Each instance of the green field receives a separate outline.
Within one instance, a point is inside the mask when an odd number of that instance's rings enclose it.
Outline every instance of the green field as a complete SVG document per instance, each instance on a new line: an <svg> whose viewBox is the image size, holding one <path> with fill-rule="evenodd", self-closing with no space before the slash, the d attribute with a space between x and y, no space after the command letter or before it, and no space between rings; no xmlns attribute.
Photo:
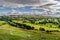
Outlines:
<svg viewBox="0 0 60 40"><path fill-rule="evenodd" d="M60 40L60 32L56 32L48 33L40 31L32 30L27 30L14 27L13 27L6 23L5 25L1 26L0 27L0 40Z"/></svg>
<svg viewBox="0 0 60 40"><path fill-rule="evenodd" d="M22 23L24 22L19 20L18 23L29 25L33 27L34 27L34 28L39 30L40 26L41 27L47 30L59 30L60 32L60 28L57 28L57 25L56 25L49 23L45 25L43 24L38 25L29 23L25 22L27 23ZM50 25L54 26L52 28L50 27L46 27ZM16 22L18 21L14 20L12 21Z"/></svg>
<svg viewBox="0 0 60 40"><path fill-rule="evenodd" d="M3 21L0 20L0 40L60 40L60 28L59 28L60 26L59 26L60 23L59 22L57 18L54 18L54 19L51 18L47 18L47 20L45 21L46 18L45 19L44 18L39 19L38 17L35 17L34 18L32 17L32 19L35 19L31 21L31 20L28 20L31 19L31 17L21 17L20 19L14 19L14 20L12 20L12 22L14 22L14 23L19 23L19 25L16 26L16 25L15 26L8 23L9 20L11 21L10 19L7 20L7 18L4 19ZM26 26L34 27L34 29L33 30L29 30L25 28L20 28L20 26L19 25L22 24L26 25ZM46 30L42 31L39 28L44 28ZM52 32L49 32L50 30L52 30ZM21 18L23 18L22 20ZM48 30L48 32L47 31ZM35 20L35 21L34 20ZM52 20L53 20L53 21ZM39 22L40 22L40 23ZM19 27L18 26L19 26ZM53 31L54 30L54 31Z"/></svg>

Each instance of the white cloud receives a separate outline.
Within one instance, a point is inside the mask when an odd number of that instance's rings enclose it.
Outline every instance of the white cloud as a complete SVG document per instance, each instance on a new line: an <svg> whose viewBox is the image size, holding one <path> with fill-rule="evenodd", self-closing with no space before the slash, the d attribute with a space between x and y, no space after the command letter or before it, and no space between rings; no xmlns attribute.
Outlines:
<svg viewBox="0 0 60 40"><path fill-rule="evenodd" d="M3 5L2 3L3 7L4 7L17 8L28 6L33 6L32 10L33 9L37 9L35 8L39 9L39 7L47 4L50 4L57 3L55 4L60 5L60 3L54 0L7 0L3 1ZM44 9L48 11L49 10L51 9L47 9L50 8L55 9L50 5L50 7L46 6L48 7L46 9L44 6ZM14 13L17 11L13 10L13 14ZM35 12L40 13L38 11ZM2 8L0 9L5 9L3 8ZM20 13L20 12L19 11L19 13ZM28 12L27 11L27 13L28 13ZM59 6L59 7L60 7L60 6Z"/></svg>
<svg viewBox="0 0 60 40"><path fill-rule="evenodd" d="M39 6L44 5L50 3L55 3L55 1L53 0L5 0L2 2L4 2L3 6L6 7L13 7L11 8L22 7L27 5L30 6L28 5L35 6Z"/></svg>

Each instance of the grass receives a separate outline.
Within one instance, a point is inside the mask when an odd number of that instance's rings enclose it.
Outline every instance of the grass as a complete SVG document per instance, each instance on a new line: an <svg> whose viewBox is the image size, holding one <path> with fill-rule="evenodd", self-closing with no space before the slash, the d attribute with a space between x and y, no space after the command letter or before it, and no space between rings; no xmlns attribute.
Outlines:
<svg viewBox="0 0 60 40"><path fill-rule="evenodd" d="M43 32L39 31L34 31L32 30L28 31L30 30L26 31L28 30L18 29L18 30L14 28L12 29L14 30L11 30L7 29L9 30L4 29L0 29L0 40L60 40L60 32L50 33Z"/></svg>
<svg viewBox="0 0 60 40"><path fill-rule="evenodd" d="M5 22L1 21L0 22L1 26L0 27L0 40L60 40L60 32L54 32L48 33L40 31L34 30L29 30L18 28L11 26L7 23ZM4 23L5 23L7 24L1 25ZM31 25L33 24L29 24L27 25ZM34 23L35 27L37 26L35 25ZM48 27L45 28L48 29ZM53 29L52 27L51 29ZM49 27L49 29L50 29L50 28Z"/></svg>
<svg viewBox="0 0 60 40"><path fill-rule="evenodd" d="M38 24L38 25L27 22L23 23L23 21L21 20L19 20L18 23L29 25L29 26L34 27L34 28L39 30L40 27L44 28L46 30L56 30L60 31L60 28L58 28L58 25L50 24L52 23L47 23L46 25L42 24ZM14 20L12 21L16 22L18 21ZM52 27L49 26L52 25Z"/></svg>

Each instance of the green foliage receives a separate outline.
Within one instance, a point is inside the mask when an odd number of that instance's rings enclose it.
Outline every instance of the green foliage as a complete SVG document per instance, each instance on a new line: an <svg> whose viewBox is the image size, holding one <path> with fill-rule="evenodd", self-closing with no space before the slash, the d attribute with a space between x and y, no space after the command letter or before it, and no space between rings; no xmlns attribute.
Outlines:
<svg viewBox="0 0 60 40"><path fill-rule="evenodd" d="M50 33L54 31L48 30L45 31L48 33Z"/></svg>
<svg viewBox="0 0 60 40"><path fill-rule="evenodd" d="M60 25L58 25L58 28L60 28Z"/></svg>
<svg viewBox="0 0 60 40"><path fill-rule="evenodd" d="M41 31L45 31L45 29L40 27L39 30Z"/></svg>

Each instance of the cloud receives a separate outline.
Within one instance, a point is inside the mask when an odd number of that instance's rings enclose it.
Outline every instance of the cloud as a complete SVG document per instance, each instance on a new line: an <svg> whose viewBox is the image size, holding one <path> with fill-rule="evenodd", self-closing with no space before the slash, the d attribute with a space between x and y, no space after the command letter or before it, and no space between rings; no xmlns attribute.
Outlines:
<svg viewBox="0 0 60 40"><path fill-rule="evenodd" d="M2 1L4 3L2 4L4 7L18 8L18 7L24 7L24 6L41 6L41 5L45 5L50 3L55 3L55 1L54 0L0 0L0 2ZM0 3L1 4L1 3Z"/></svg>
<svg viewBox="0 0 60 40"><path fill-rule="evenodd" d="M16 8L24 7L27 6L31 6L36 7L37 6L44 5L52 3L56 3L55 2L54 0L2 0L2 2L4 3L0 4L4 6L3 7ZM1 1L1 0L0 0L0 1Z"/></svg>
<svg viewBox="0 0 60 40"><path fill-rule="evenodd" d="M8 8L16 8L17 9L17 8L21 8L22 6L23 8L27 6L32 6L32 8L31 8L33 10L33 9L35 10L40 8L40 6L46 5L48 7L46 4L47 4L51 6L50 4L52 4L52 3L58 3L57 1L54 0L0 0L0 2L2 1L3 3L0 3L0 5L2 5L3 7L8 7ZM36 11L37 14L39 11ZM14 10L13 12L15 12ZM3 9L3 8L0 8ZM47 9L44 9L47 10ZM37 6L39 6L37 7ZM26 10L27 8L25 10ZM39 8L38 8L39 7Z"/></svg>
<svg viewBox="0 0 60 40"><path fill-rule="evenodd" d="M26 5L27 4L36 5L40 4L39 5L52 2L55 0L4 0L5 2L9 2L13 3L22 4Z"/></svg>
<svg viewBox="0 0 60 40"><path fill-rule="evenodd" d="M21 4L32 4L30 3L35 4L40 2L40 0L6 0L4 1L9 2Z"/></svg>

